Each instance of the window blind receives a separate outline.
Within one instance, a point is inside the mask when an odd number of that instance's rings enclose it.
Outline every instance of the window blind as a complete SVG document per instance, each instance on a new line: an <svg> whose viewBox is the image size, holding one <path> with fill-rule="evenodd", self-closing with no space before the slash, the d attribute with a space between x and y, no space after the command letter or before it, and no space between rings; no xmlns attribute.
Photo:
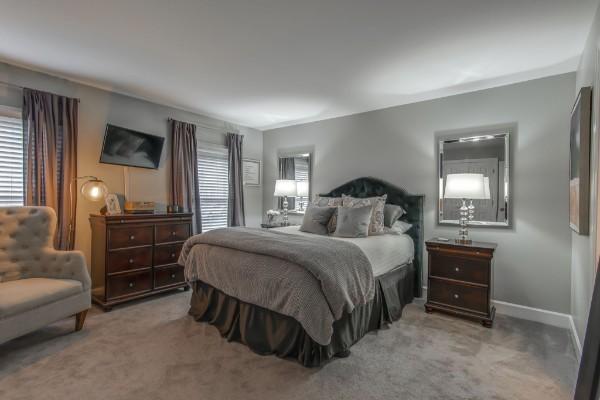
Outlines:
<svg viewBox="0 0 600 400"><path fill-rule="evenodd" d="M309 175L309 168L308 159L304 157L297 157L294 162L295 164L295 180L298 182L308 182L309 180L308 173ZM295 205L296 203L296 208L299 208L301 203L306 207L308 201L308 197L304 197L296 196Z"/></svg>
<svg viewBox="0 0 600 400"><path fill-rule="evenodd" d="M24 203L24 189L23 184L24 162L23 135L22 119L0 115L0 206L22 206Z"/></svg>
<svg viewBox="0 0 600 400"><path fill-rule="evenodd" d="M213 229L227 227L229 195L228 172L228 158L226 149L220 150L209 150L211 151L198 150L198 174L200 202L202 226L202 232L208 231Z"/></svg>

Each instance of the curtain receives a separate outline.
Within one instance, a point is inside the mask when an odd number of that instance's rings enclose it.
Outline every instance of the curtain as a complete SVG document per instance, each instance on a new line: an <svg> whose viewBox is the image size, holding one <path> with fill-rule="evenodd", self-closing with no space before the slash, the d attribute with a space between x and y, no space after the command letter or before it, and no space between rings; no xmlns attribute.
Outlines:
<svg viewBox="0 0 600 400"><path fill-rule="evenodd" d="M201 232L202 228L199 196L196 126L193 124L172 120L171 129L172 138L171 157L171 204L182 206L184 210L193 212L194 216L193 218L194 232Z"/></svg>
<svg viewBox="0 0 600 400"><path fill-rule="evenodd" d="M229 186L228 224L228 226L245 226L244 196L243 191L242 159L243 135L232 133L226 134L226 145L228 149Z"/></svg>
<svg viewBox="0 0 600 400"><path fill-rule="evenodd" d="M286 158L279 158L278 163L278 171L279 169L278 179L295 180L295 159L292 157L288 157ZM288 209L291 210L295 209L295 197L288 197ZM283 198L280 197L278 201L278 208L281 209L283 208Z"/></svg>
<svg viewBox="0 0 600 400"><path fill-rule="evenodd" d="M77 195L71 196L71 186L77 176L77 142L78 120L78 100L53 94L25 88L23 92L23 119L25 166L24 170L25 192L25 205L48 206L54 209L57 215L57 228L54 240L55 248L61 250L73 250L74 240Z"/></svg>

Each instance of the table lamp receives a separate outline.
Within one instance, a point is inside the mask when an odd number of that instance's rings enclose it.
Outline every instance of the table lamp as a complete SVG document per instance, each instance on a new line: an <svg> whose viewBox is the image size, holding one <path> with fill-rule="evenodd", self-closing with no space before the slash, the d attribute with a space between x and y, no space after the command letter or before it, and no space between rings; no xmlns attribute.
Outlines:
<svg viewBox="0 0 600 400"><path fill-rule="evenodd" d="M287 197L297 196L297 184L295 180L287 180L283 179L281 180L276 180L274 195L275 196L284 198L283 203L283 226L287 226L289 224L288 219L288 204Z"/></svg>
<svg viewBox="0 0 600 400"><path fill-rule="evenodd" d="M468 222L472 220L474 216L474 206L472 202L473 199L486 199L490 198L489 193L489 178L488 181L488 190L485 189L485 179L483 174L467 173L460 173L458 174L451 174L447 175L444 193L444 198L453 199L462 199L462 204L459 210L460 215L459 222L459 238L455 240L457 243L466 244L472 243L468 236ZM467 200L471 203L467 207Z"/></svg>
<svg viewBox="0 0 600 400"><path fill-rule="evenodd" d="M309 185L307 181L299 181L301 182L297 182L297 196L301 198L299 206L301 211L304 210L304 203L302 199L302 198L310 196L309 195Z"/></svg>

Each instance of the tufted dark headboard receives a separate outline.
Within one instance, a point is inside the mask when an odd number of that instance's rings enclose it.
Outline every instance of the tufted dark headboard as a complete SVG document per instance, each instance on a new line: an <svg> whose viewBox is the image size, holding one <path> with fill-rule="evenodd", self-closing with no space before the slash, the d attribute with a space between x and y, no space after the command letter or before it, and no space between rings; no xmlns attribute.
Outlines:
<svg viewBox="0 0 600 400"><path fill-rule="evenodd" d="M354 197L361 198L379 196L387 193L387 203L399 205L403 207L407 213L401 219L414 225L407 233L413 239L415 247L415 254L413 263L415 271L415 279L414 294L417 298L422 296L422 285L423 255L424 235L423 231L424 217L424 195L411 195L401 188L376 178L368 177L363 177L351 181L344 184L321 196L332 197L340 197L342 194Z"/></svg>

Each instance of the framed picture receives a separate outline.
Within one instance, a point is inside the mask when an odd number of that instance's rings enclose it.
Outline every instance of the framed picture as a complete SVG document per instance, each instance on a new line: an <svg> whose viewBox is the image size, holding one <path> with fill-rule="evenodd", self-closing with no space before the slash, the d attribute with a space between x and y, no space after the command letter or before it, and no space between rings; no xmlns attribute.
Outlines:
<svg viewBox="0 0 600 400"><path fill-rule="evenodd" d="M113 193L111 193L106 195L105 199L106 209L106 213L109 215L113 215L120 214L122 213L119 201L117 195Z"/></svg>
<svg viewBox="0 0 600 400"><path fill-rule="evenodd" d="M244 185L249 186L260 186L260 164L261 164L260 160L248 159L243 159L243 181Z"/></svg>
<svg viewBox="0 0 600 400"><path fill-rule="evenodd" d="M571 114L570 139L570 185L569 189L570 205L570 225L571 229L580 234L585 235L589 234L589 210L590 188L590 142L591 120L591 87L585 87L580 90Z"/></svg>

